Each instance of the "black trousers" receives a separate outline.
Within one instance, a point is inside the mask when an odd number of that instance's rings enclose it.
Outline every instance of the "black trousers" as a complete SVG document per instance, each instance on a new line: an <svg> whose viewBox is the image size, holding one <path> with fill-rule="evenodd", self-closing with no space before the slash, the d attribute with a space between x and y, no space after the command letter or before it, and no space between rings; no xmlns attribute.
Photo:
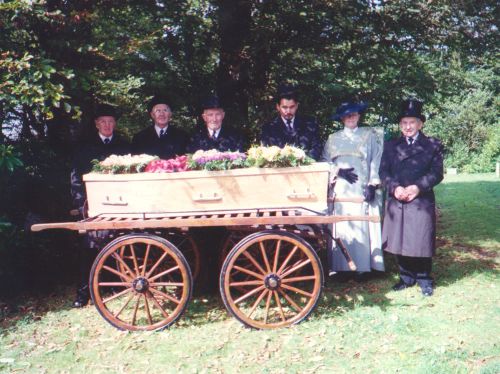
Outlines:
<svg viewBox="0 0 500 374"><path fill-rule="evenodd" d="M433 279L430 274L432 269L432 257L413 257L398 255L396 255L397 261L399 268L401 281L407 285L412 287L416 282L422 287L433 286Z"/></svg>

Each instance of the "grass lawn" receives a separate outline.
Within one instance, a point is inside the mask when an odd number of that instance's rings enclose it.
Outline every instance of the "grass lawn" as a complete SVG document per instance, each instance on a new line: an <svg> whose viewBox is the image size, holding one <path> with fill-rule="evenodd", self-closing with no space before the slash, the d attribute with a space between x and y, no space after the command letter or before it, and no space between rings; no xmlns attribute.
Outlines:
<svg viewBox="0 0 500 374"><path fill-rule="evenodd" d="M91 306L78 310L70 309L73 289L60 289L42 300L26 297L8 302L17 312L5 315L0 324L0 372L69 372L106 373L183 372L232 373L236 372L277 373L500 373L500 181L493 174L449 176L436 190L440 212L438 234L438 254L435 258L434 274L437 284L435 295L424 299L417 286L397 293L389 289L397 279L395 263L392 257L386 257L388 272L376 279L360 284L353 282L326 285L320 305L309 320L291 328L271 331L256 331L245 328L227 315L218 297L198 297L192 300L186 314L177 324L162 332L146 333L130 333L118 331L106 323Z"/></svg>

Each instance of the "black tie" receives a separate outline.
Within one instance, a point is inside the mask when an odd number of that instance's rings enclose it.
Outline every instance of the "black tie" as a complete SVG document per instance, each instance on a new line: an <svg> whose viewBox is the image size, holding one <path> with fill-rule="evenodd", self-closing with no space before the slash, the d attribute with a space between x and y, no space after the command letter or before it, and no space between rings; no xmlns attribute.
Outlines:
<svg viewBox="0 0 500 374"><path fill-rule="evenodd" d="M290 119L286 119L286 124L287 128L290 132L293 131L292 124L292 120Z"/></svg>
<svg viewBox="0 0 500 374"><path fill-rule="evenodd" d="M160 139L161 138L165 135L166 132L165 129L161 129L159 135Z"/></svg>
<svg viewBox="0 0 500 374"><path fill-rule="evenodd" d="M216 131L214 130L210 130L210 137L212 140L216 140L217 139L216 135Z"/></svg>
<svg viewBox="0 0 500 374"><path fill-rule="evenodd" d="M105 138L104 140L104 144L109 144L110 143L110 139L109 138Z"/></svg>
<svg viewBox="0 0 500 374"><path fill-rule="evenodd" d="M414 138L410 137L408 137L408 144L411 146L413 144L414 140Z"/></svg>

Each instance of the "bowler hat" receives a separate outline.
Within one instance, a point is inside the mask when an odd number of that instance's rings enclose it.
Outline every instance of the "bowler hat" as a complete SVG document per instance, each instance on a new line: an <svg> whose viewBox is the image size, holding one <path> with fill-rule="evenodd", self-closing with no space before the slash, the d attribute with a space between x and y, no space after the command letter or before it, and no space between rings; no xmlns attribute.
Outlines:
<svg viewBox="0 0 500 374"><path fill-rule="evenodd" d="M149 113L151 112L154 106L160 104L164 104L171 108L170 101L166 96L159 94L158 94L154 96L153 97L149 102L147 106L148 112Z"/></svg>
<svg viewBox="0 0 500 374"><path fill-rule="evenodd" d="M206 97L202 102L202 110L213 109L222 109L222 107L220 101L218 97L214 95L213 95Z"/></svg>
<svg viewBox="0 0 500 374"><path fill-rule="evenodd" d="M114 106L107 104L98 104L94 113L94 119L96 119L103 116L109 116L114 117L116 121L120 116Z"/></svg>
<svg viewBox="0 0 500 374"><path fill-rule="evenodd" d="M339 121L344 117L352 113L360 113L360 114L365 111L368 106L369 105L363 102L358 103L354 102L342 102L338 108L337 106L336 112L332 117L333 120Z"/></svg>
<svg viewBox="0 0 500 374"><path fill-rule="evenodd" d="M403 101L401 105L401 111L397 118L398 123L402 118L407 117L412 117L419 118L423 122L425 122L426 118L422 113L423 102L413 99L408 99Z"/></svg>

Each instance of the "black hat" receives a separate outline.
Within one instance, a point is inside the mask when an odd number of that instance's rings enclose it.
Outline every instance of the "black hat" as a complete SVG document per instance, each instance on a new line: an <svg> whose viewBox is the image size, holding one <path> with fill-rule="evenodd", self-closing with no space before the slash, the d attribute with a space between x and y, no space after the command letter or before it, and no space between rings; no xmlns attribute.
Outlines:
<svg viewBox="0 0 500 374"><path fill-rule="evenodd" d="M368 106L369 105L363 102L358 103L354 102L342 102L338 108L337 106L336 112L332 117L333 120L339 121L344 117L352 113L360 113L360 114L364 112Z"/></svg>
<svg viewBox="0 0 500 374"><path fill-rule="evenodd" d="M218 97L214 95L213 95L206 97L202 102L202 110L213 109L222 109L222 107L220 101Z"/></svg>
<svg viewBox="0 0 500 374"><path fill-rule="evenodd" d="M120 116L114 106L107 104L98 104L94 113L94 120L100 117L105 116L111 116L115 118L116 121Z"/></svg>
<svg viewBox="0 0 500 374"><path fill-rule="evenodd" d="M297 89L297 87L293 85L289 84L280 84L277 89L276 102L280 102L282 98L283 99L292 99L296 101L298 100Z"/></svg>
<svg viewBox="0 0 500 374"><path fill-rule="evenodd" d="M410 99L403 101L401 107L401 112L398 116L397 118L397 122L398 122L404 117L413 117L418 118L423 122L425 122L426 118L421 112L422 112L422 110L423 102L419 101L415 99Z"/></svg>
<svg viewBox="0 0 500 374"><path fill-rule="evenodd" d="M154 96L153 97L149 102L147 106L148 112L149 113L151 112L154 106L160 104L164 104L171 108L170 101L167 97L163 95L158 94Z"/></svg>

